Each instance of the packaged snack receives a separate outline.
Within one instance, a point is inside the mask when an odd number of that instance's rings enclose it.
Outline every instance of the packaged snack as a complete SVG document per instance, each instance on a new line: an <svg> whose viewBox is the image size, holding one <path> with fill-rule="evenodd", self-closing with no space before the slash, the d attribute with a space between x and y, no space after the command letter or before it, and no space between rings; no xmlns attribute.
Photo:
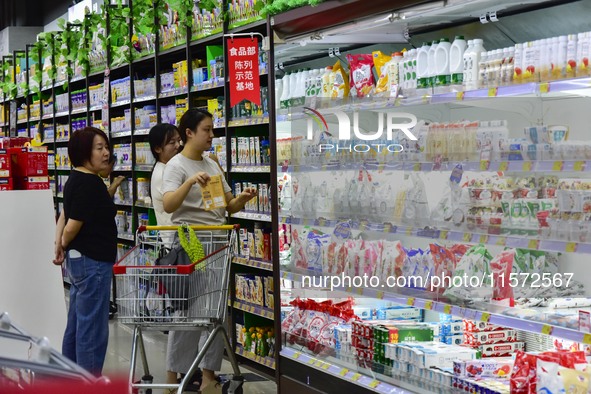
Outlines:
<svg viewBox="0 0 591 394"><path fill-rule="evenodd" d="M481 345L479 348L483 357L509 357L518 350L524 350L524 342L508 342L506 343L500 343L485 345Z"/></svg>
<svg viewBox="0 0 591 394"><path fill-rule="evenodd" d="M372 93L375 84L372 71L373 63L372 54L362 54L354 55L348 54L346 57L350 67L350 87L352 96L355 97L360 98L368 96Z"/></svg>
<svg viewBox="0 0 591 394"><path fill-rule="evenodd" d="M490 264L490 268L493 274L494 283L493 294L493 299L511 299L514 297L513 292L513 288L510 282L510 273L512 272L515 249L510 249L501 252L501 253L494 257Z"/></svg>
<svg viewBox="0 0 591 394"><path fill-rule="evenodd" d="M484 378L488 377L499 378L509 378L513 367L513 358L487 358L489 359L469 360L458 360L453 362L453 371L455 376L473 378Z"/></svg>
<svg viewBox="0 0 591 394"><path fill-rule="evenodd" d="M559 368L560 377L562 378L564 392L568 394L587 394L590 386L591 374L586 372L578 371L573 369Z"/></svg>
<svg viewBox="0 0 591 394"><path fill-rule="evenodd" d="M469 332L464 333L465 343L471 346L478 346L482 345L499 343L508 342L517 342L517 332L513 330L501 330L499 331L493 331L473 333Z"/></svg>
<svg viewBox="0 0 591 394"><path fill-rule="evenodd" d="M338 98L340 99L348 97L350 88L349 81L349 77L341 65L340 61L337 61L332 69L333 77L330 79L334 81L332 87L331 98L335 99Z"/></svg>
<svg viewBox="0 0 591 394"><path fill-rule="evenodd" d="M385 54L379 51L372 52L373 59L373 63L375 67L376 72L378 75L378 79L375 90L376 94L379 94L387 91L389 87L389 83L388 72L386 65L393 58L390 56Z"/></svg>
<svg viewBox="0 0 591 394"><path fill-rule="evenodd" d="M492 296L492 290L490 281L487 277L490 273L490 262L492 257L484 245L479 244L474 246L468 250L457 265L452 277L452 286L443 293L447 296L453 296L465 299L473 298L475 296L484 297L488 297ZM470 283L464 283L464 277L469 278L477 277L478 278L483 278L481 288L470 287ZM453 281L455 277L460 277L462 285L459 287L453 286Z"/></svg>
<svg viewBox="0 0 591 394"><path fill-rule="evenodd" d="M383 244L381 258L381 263L376 270L378 276L382 278L386 278L390 276L396 276L396 277L404 275L403 271L406 266L407 254L400 241L383 241Z"/></svg>

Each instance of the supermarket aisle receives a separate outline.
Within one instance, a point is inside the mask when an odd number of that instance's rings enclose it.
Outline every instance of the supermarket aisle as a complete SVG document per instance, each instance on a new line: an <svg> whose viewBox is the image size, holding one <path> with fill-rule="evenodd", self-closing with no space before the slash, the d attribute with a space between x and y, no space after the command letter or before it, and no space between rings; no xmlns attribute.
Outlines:
<svg viewBox="0 0 591 394"><path fill-rule="evenodd" d="M132 328L120 324L115 320L110 320L110 333L109 344L105 363L104 374L110 377L119 376L123 375L127 376L129 369L129 361L131 350ZM155 381L164 382L165 380L166 335L160 332L149 332L144 334L144 338L151 374L155 377ZM266 381L259 382L247 382L244 386L244 394L269 394L276 393L276 386L274 382ZM224 360L221 373L231 373L232 370L229 362ZM250 371L241 366L242 373L249 373Z"/></svg>

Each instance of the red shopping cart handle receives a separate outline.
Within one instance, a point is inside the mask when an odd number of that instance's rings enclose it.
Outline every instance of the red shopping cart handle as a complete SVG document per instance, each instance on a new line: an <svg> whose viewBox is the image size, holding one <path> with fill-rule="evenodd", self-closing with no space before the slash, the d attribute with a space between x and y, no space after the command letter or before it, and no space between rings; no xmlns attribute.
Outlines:
<svg viewBox="0 0 591 394"><path fill-rule="evenodd" d="M196 231L206 231L210 230L214 231L219 230L237 230L240 228L239 224L234 224L232 225L189 225L189 227ZM147 226L143 225L137 228L138 233L141 233L145 231L155 231L172 230L176 231L181 225L171 226Z"/></svg>

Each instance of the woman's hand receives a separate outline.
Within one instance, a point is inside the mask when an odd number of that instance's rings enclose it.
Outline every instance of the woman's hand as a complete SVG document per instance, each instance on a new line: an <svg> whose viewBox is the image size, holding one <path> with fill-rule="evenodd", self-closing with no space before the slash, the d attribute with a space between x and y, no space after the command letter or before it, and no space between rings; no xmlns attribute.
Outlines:
<svg viewBox="0 0 591 394"><path fill-rule="evenodd" d="M55 246L55 256L53 262L54 265L58 265L58 266L63 264L65 258L65 254L64 249L60 243L56 243Z"/></svg>
<svg viewBox="0 0 591 394"><path fill-rule="evenodd" d="M255 188L245 188L239 195L238 197L244 204L252 199L257 196L257 189Z"/></svg>
<svg viewBox="0 0 591 394"><path fill-rule="evenodd" d="M198 172L197 174L193 175L190 179L193 185L197 183L201 186L206 186L210 179L210 177L207 173L203 172Z"/></svg>

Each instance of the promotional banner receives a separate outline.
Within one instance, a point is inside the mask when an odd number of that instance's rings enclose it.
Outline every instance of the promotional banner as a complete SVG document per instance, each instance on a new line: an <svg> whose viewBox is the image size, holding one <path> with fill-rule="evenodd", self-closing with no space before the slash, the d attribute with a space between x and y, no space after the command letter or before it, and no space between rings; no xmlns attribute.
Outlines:
<svg viewBox="0 0 591 394"><path fill-rule="evenodd" d="M230 90L230 105L233 107L243 100L247 100L258 105L261 105L259 75L258 52L258 40L255 36L245 38L231 38L227 40L228 54L228 66L229 70L228 74Z"/></svg>

